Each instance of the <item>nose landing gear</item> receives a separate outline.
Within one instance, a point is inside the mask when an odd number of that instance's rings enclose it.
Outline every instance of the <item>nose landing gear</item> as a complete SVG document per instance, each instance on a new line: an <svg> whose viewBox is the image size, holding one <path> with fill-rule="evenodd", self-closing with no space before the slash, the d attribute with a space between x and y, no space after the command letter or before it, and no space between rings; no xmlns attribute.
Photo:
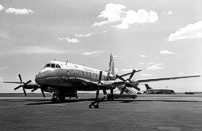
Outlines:
<svg viewBox="0 0 202 131"><path fill-rule="evenodd" d="M65 101L65 95L63 94L61 94L54 92L53 96L51 100L52 103L63 102Z"/></svg>

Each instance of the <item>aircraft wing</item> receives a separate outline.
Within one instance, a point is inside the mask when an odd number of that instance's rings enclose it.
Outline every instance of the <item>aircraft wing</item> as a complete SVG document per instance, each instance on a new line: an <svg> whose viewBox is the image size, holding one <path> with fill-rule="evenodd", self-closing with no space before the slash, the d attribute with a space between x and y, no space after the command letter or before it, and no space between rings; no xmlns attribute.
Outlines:
<svg viewBox="0 0 202 131"><path fill-rule="evenodd" d="M199 75L194 75L190 76L186 76L174 77L170 77L160 78L146 79L138 80L138 83L150 82L157 81L170 80L181 79L186 78L199 77L201 76Z"/></svg>
<svg viewBox="0 0 202 131"><path fill-rule="evenodd" d="M7 83L16 84L23 84L20 82L15 82L7 81L3 81L3 83Z"/></svg>

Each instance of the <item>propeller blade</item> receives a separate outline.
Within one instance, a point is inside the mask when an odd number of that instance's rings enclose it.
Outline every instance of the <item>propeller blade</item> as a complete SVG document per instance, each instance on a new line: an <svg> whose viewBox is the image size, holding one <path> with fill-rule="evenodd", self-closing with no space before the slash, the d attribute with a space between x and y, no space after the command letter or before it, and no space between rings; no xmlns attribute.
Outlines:
<svg viewBox="0 0 202 131"><path fill-rule="evenodd" d="M22 87L22 85L20 85L15 88L13 89L15 90L20 89L18 88Z"/></svg>
<svg viewBox="0 0 202 131"><path fill-rule="evenodd" d="M99 87L96 92L96 99L100 98L99 97Z"/></svg>
<svg viewBox="0 0 202 131"><path fill-rule="evenodd" d="M120 93L120 95L122 95L126 88L126 86L125 84Z"/></svg>
<svg viewBox="0 0 202 131"><path fill-rule="evenodd" d="M134 88L139 91L140 91L140 88L136 86L134 87L132 88Z"/></svg>
<svg viewBox="0 0 202 131"><path fill-rule="evenodd" d="M100 71L99 75L99 79L98 83L101 83L102 75L102 71Z"/></svg>
<svg viewBox="0 0 202 131"><path fill-rule="evenodd" d="M23 86L23 91L25 96L27 96L26 92L24 87Z"/></svg>
<svg viewBox="0 0 202 131"><path fill-rule="evenodd" d="M34 88L34 89L30 91L33 92L37 90L39 88Z"/></svg>
<svg viewBox="0 0 202 131"><path fill-rule="evenodd" d="M106 95L107 93L106 89L103 89L103 94Z"/></svg>
<svg viewBox="0 0 202 131"><path fill-rule="evenodd" d="M21 83L23 83L21 75L20 74L18 75Z"/></svg>
<svg viewBox="0 0 202 131"><path fill-rule="evenodd" d="M125 82L127 80L124 79L122 79L124 78L118 75L116 75L116 78L118 78L123 81Z"/></svg>
<svg viewBox="0 0 202 131"><path fill-rule="evenodd" d="M133 70L129 78L129 80L132 78L136 71L137 70Z"/></svg>
<svg viewBox="0 0 202 131"><path fill-rule="evenodd" d="M30 80L28 81L23 85L26 85L30 83L32 81Z"/></svg>
<svg viewBox="0 0 202 131"><path fill-rule="evenodd" d="M43 90L42 89L41 87L41 92L44 98L45 98L45 94Z"/></svg>

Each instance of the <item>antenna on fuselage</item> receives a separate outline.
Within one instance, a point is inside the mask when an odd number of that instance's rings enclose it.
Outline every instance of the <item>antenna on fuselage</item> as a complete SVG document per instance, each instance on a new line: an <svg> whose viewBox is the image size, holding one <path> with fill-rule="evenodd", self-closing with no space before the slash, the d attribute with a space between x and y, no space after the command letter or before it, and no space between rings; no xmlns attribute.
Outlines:
<svg viewBox="0 0 202 131"><path fill-rule="evenodd" d="M54 62L56 59L58 58L54 58Z"/></svg>
<svg viewBox="0 0 202 131"><path fill-rule="evenodd" d="M68 61L67 59L66 64L67 66Z"/></svg>

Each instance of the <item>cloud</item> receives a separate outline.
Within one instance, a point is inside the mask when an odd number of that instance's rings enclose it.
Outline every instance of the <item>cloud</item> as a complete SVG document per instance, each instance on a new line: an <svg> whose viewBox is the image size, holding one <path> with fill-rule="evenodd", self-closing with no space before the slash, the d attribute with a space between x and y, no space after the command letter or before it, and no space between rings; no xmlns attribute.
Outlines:
<svg viewBox="0 0 202 131"><path fill-rule="evenodd" d="M140 24L153 23L157 21L158 20L158 16L156 12L152 11L149 12L143 9L139 9L138 11L130 10L126 10L126 6L120 4L116 4L110 3L105 5L105 9L102 11L98 17L99 18L103 18L107 19L107 20L94 23L92 26L100 26L111 23L115 23L119 22L121 23L113 26L112 26L113 28L122 29L127 29L132 24Z"/></svg>
<svg viewBox="0 0 202 131"><path fill-rule="evenodd" d="M13 51L13 53L28 54L59 54L66 53L64 51L53 49L44 47L34 46L32 47L24 47L19 50Z"/></svg>
<svg viewBox="0 0 202 131"><path fill-rule="evenodd" d="M58 40L61 41L65 40L70 43L78 43L80 41L78 39L74 38L68 38L70 37L63 38L59 38L58 36Z"/></svg>
<svg viewBox="0 0 202 131"><path fill-rule="evenodd" d="M148 62L150 63L147 63L147 65L154 65L156 63L152 62Z"/></svg>
<svg viewBox="0 0 202 131"><path fill-rule="evenodd" d="M152 65L147 67L147 70L157 70L164 69L163 65L164 67L164 63L155 63L157 64L152 64Z"/></svg>
<svg viewBox="0 0 202 131"><path fill-rule="evenodd" d="M129 69L122 69L123 72L132 72L134 70L131 68L127 68Z"/></svg>
<svg viewBox="0 0 202 131"><path fill-rule="evenodd" d="M89 33L85 34L75 34L75 37L88 37L92 36L92 33Z"/></svg>
<svg viewBox="0 0 202 131"><path fill-rule="evenodd" d="M100 14L99 16L98 14L98 18L106 18L107 20L105 21L97 22L92 25L94 26L101 26L106 24L115 22L120 21L121 21L121 16L124 12L123 9L127 8L123 5L119 4L108 3L110 4L107 4L106 3L105 8Z"/></svg>
<svg viewBox="0 0 202 131"><path fill-rule="evenodd" d="M163 15L170 15L174 13L170 10L167 12L163 12Z"/></svg>
<svg viewBox="0 0 202 131"><path fill-rule="evenodd" d="M9 67L0 67L0 71L5 70Z"/></svg>
<svg viewBox="0 0 202 131"><path fill-rule="evenodd" d="M119 69L117 68L113 68L115 69L115 73L118 73L119 71Z"/></svg>
<svg viewBox="0 0 202 131"><path fill-rule="evenodd" d="M158 19L157 13L153 11L147 12L146 10L142 9L141 9L136 12L132 10L127 11L125 15L126 16L122 18L121 22L122 23L114 26L113 26L114 28L121 29L125 29L130 28L128 27L132 24L140 24L153 23L157 21Z"/></svg>
<svg viewBox="0 0 202 131"><path fill-rule="evenodd" d="M1 77L0 78L0 82L3 82L3 79L5 78Z"/></svg>
<svg viewBox="0 0 202 131"><path fill-rule="evenodd" d="M101 32L103 33L107 33L107 31L105 30L103 31Z"/></svg>
<svg viewBox="0 0 202 131"><path fill-rule="evenodd" d="M0 4L0 11L3 10L4 7Z"/></svg>
<svg viewBox="0 0 202 131"><path fill-rule="evenodd" d="M150 74L140 74L140 76L149 77L153 75Z"/></svg>
<svg viewBox="0 0 202 131"><path fill-rule="evenodd" d="M11 8L6 9L6 13L9 14L23 15L28 15L33 13L34 12L30 9L24 9L26 8L20 9L13 8L9 7Z"/></svg>
<svg viewBox="0 0 202 131"><path fill-rule="evenodd" d="M181 72L182 73L177 73L180 75L185 75L185 73Z"/></svg>
<svg viewBox="0 0 202 131"><path fill-rule="evenodd" d="M91 51L93 52L88 52L80 53L83 55L88 56L97 55L102 53L102 51Z"/></svg>
<svg viewBox="0 0 202 131"><path fill-rule="evenodd" d="M138 65L144 65L144 63L138 63Z"/></svg>
<svg viewBox="0 0 202 131"><path fill-rule="evenodd" d="M181 28L177 31L169 36L168 41L173 41L185 39L191 39L202 38L202 21L200 21L193 24L190 24L182 28Z"/></svg>
<svg viewBox="0 0 202 131"><path fill-rule="evenodd" d="M121 58L123 56L117 55L113 55L113 58Z"/></svg>
<svg viewBox="0 0 202 131"><path fill-rule="evenodd" d="M167 55L171 55L176 53L166 50L162 50L161 52L160 50L160 54Z"/></svg>

